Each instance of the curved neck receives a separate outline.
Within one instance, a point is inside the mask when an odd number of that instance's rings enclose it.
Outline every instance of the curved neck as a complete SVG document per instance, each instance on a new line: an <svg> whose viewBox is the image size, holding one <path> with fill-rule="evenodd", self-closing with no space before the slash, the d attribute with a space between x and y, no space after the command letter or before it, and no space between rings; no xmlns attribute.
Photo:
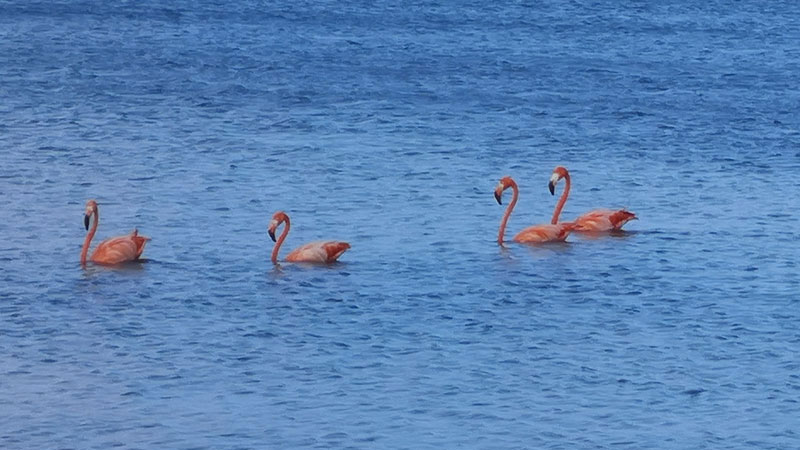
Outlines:
<svg viewBox="0 0 800 450"><path fill-rule="evenodd" d="M99 220L99 214L97 210L95 210L90 217L90 221L92 216L94 217L93 225L92 226L85 238L85 240L82 248L80 260L82 265L85 265L90 244L91 241L95 235Z"/></svg>
<svg viewBox="0 0 800 450"><path fill-rule="evenodd" d="M512 199L507 207L501 222L498 235L498 244L502 244L506 226L512 211L515 206L518 199L519 193L518 187L516 183L512 180L510 185L513 191Z"/></svg>
<svg viewBox="0 0 800 450"><path fill-rule="evenodd" d="M278 239L275 244L271 256L271 260L273 264L277 264L278 258L278 253L280 248L287 236L289 232L290 226L290 221L287 215L284 221L285 223L285 227L283 231Z"/></svg>
<svg viewBox="0 0 800 450"><path fill-rule="evenodd" d="M566 173L564 178L565 180L565 188L556 206L551 220L551 224L557 224L559 217L566 202L570 191L571 183L570 177L569 173Z"/></svg>

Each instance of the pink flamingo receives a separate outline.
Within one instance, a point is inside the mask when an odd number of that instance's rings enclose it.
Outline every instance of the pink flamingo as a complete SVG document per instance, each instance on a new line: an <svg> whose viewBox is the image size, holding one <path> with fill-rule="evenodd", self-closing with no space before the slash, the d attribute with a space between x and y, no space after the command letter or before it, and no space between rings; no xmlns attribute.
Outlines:
<svg viewBox="0 0 800 450"><path fill-rule="evenodd" d="M579 216L573 223L575 232L600 232L617 231L621 229L628 221L637 219L635 214L624 209L616 210L600 209L596 209ZM565 179L566 186L554 211L551 221L552 225L558 223L558 219L569 194L571 185L570 177L569 173L565 167L559 166L554 169L549 184L549 191L554 195L556 183L561 179Z"/></svg>
<svg viewBox="0 0 800 450"><path fill-rule="evenodd" d="M92 262L110 265L139 259L145 247L146 243L151 238L138 235L138 231L135 229L128 235L115 237L107 239L100 243L94 251L90 259ZM90 243L96 232L99 221L99 217L98 206L95 200L88 200L86 207L84 222L86 229L89 230L89 224L93 215L95 219L91 229L86 236L82 249L81 256L81 264L85 266Z"/></svg>
<svg viewBox="0 0 800 450"><path fill-rule="evenodd" d="M339 241L316 241L304 245L294 250L287 255L286 261L290 262L333 263L350 247L350 243ZM269 224L268 232L272 240L276 242L270 257L273 264L277 264L277 258L279 250L289 232L290 226L290 218L282 211L278 211L273 216ZM285 223L285 227L277 241L275 237L275 232L277 228L281 223Z"/></svg>
<svg viewBox="0 0 800 450"><path fill-rule="evenodd" d="M565 240L572 230L573 225L571 223L563 222L556 224L545 224L528 227L524 229L514 236L513 241L521 243L541 243L565 241ZM512 211L518 199L519 191L517 184L511 177L507 176L501 179L495 190L494 195L499 205L502 204L502 194L504 190L510 187L513 191L512 199L505 212L501 222L498 237L498 244L502 245L506 226Z"/></svg>

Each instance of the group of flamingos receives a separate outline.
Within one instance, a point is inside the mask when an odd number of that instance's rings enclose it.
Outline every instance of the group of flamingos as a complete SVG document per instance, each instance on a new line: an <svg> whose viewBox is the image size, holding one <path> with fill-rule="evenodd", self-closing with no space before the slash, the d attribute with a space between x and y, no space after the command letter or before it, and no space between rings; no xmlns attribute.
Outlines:
<svg viewBox="0 0 800 450"><path fill-rule="evenodd" d="M554 196L556 185L561 179L565 179L565 188L555 208L550 224L544 224L527 227L514 236L513 242L532 244L564 241L571 232L598 233L620 230L628 221L638 218L634 214L624 209L617 210L597 209L587 212L571 222L558 222L559 217L569 194L571 184L569 172L561 165L554 169L549 182L549 190ZM139 259L150 237L141 236L135 228L131 234L107 239L99 244L90 257L93 263L112 265ZM303 245L288 254L285 261L290 262L323 263L333 263L350 247L349 243L341 241L317 241ZM268 234L275 243L270 260L277 265L279 249L289 233L290 223L289 216L281 210L273 215L268 227ZM502 193L510 187L513 192L512 198L505 211L499 228L498 243L502 245L506 226L512 211L518 199L519 191L517 184L511 177L507 176L502 178L495 189L494 194L498 204L502 204ZM86 206L84 224L88 231L81 251L81 265L86 264L90 243L96 232L99 219L97 202L89 199ZM285 224L283 231L276 241L275 233L280 224ZM94 220L90 231L89 225L93 216Z"/></svg>

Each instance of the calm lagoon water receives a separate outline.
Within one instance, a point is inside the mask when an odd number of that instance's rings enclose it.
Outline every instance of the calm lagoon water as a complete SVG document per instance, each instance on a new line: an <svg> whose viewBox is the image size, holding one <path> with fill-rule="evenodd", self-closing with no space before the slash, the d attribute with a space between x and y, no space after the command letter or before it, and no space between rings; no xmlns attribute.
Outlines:
<svg viewBox="0 0 800 450"><path fill-rule="evenodd" d="M0 2L0 362L0 448L631 448L800 448L800 276L798 272L800 185L800 7L794 2L506 2L320 2ZM628 207L639 215L623 235L591 239L573 235L565 245L497 247L495 239L502 212L491 192L501 176L512 175L522 191L507 234L549 219L555 200L546 189L550 173L560 163L572 170L573 188L565 219L597 207ZM84 203L94 197L101 207L100 239L138 229L152 238L143 262L115 269L79 266ZM353 247L332 267L269 264L268 218L282 208L294 223L283 254L301 243L322 238L348 240Z"/></svg>

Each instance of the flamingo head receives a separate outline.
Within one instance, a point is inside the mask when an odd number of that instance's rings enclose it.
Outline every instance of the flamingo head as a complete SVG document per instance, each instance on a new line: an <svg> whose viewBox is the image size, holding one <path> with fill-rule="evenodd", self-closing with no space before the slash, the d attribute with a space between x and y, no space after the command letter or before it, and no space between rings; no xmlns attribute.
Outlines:
<svg viewBox="0 0 800 450"><path fill-rule="evenodd" d="M568 172L566 168L562 166L557 166L554 170L551 176L548 186L552 196L555 192L555 187L559 180L568 176Z"/></svg>
<svg viewBox="0 0 800 450"><path fill-rule="evenodd" d="M97 204L95 200L89 200L86 205L84 220L84 224L87 231L89 229L90 219L93 214L97 214L98 208Z"/></svg>
<svg viewBox="0 0 800 450"><path fill-rule="evenodd" d="M514 180L510 176L506 176L501 178L498 184L495 189L494 194L496 200L498 204L502 205L502 194L504 190L510 187L515 184Z"/></svg>
<svg viewBox="0 0 800 450"><path fill-rule="evenodd" d="M282 211L277 211L273 216L269 224L268 229L268 233L270 237L273 241L276 241L275 234L276 229L280 224L284 222L288 222L288 216Z"/></svg>

